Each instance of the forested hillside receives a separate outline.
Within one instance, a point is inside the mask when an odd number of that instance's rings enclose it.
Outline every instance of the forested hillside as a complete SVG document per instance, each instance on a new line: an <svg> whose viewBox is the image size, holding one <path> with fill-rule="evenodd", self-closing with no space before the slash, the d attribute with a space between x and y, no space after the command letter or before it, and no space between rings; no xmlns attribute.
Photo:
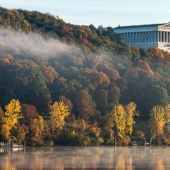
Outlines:
<svg viewBox="0 0 170 170"><path fill-rule="evenodd" d="M160 135L160 140L158 144L168 143L169 137L169 119L170 113L169 109L170 83L170 53L156 48L152 48L147 50L129 47L110 27L105 28L101 26L97 28L92 25L87 26L73 25L65 22L60 18L49 13L43 14L36 11L10 10L0 7L0 101L1 109L0 113L1 135L1 140L9 141L13 139L19 142L19 143L26 139L29 145L50 145L54 144L75 145L84 145L113 144L116 138L117 144L124 145L128 144L132 137L139 137L149 139ZM18 114L15 118L11 118L12 113ZM138 120L135 126L134 120ZM17 112L14 108L18 108Z"/></svg>

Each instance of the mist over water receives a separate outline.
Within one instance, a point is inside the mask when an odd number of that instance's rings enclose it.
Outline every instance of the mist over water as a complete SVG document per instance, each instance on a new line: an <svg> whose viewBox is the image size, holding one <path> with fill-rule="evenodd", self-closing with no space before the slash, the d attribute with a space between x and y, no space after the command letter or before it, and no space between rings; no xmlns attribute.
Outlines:
<svg viewBox="0 0 170 170"><path fill-rule="evenodd" d="M13 152L9 151L3 151L1 147L0 152L0 169L3 170L15 169L13 170L28 169L40 170L53 169L61 170L66 169L104 169L127 170L132 170L143 169L147 170L151 169L158 170L163 170L170 169L170 161L169 154L170 150L169 147L146 147L142 146L136 147L116 147L111 147L53 147L31 148L27 147L26 150L14 151Z"/></svg>

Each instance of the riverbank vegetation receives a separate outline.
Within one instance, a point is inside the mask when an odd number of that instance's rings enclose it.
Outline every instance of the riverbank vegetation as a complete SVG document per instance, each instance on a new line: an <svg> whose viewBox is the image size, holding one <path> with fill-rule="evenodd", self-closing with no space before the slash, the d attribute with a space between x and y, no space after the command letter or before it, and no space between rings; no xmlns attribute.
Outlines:
<svg viewBox="0 0 170 170"><path fill-rule="evenodd" d="M144 49L133 48L129 46L115 33L111 27L105 28L101 26L97 28L92 25L86 26L73 25L65 22L60 18L49 13L43 14L36 11L14 10L10 10L0 7L0 103L1 107L0 114L0 141L9 141L14 140L20 143L26 140L27 144L32 146L55 145L113 145L115 141L119 145L128 145L133 138L146 139L146 141L152 140L154 144L161 145L166 145L170 143L169 132L169 122L170 108L169 104L170 88L170 53L156 48Z"/></svg>

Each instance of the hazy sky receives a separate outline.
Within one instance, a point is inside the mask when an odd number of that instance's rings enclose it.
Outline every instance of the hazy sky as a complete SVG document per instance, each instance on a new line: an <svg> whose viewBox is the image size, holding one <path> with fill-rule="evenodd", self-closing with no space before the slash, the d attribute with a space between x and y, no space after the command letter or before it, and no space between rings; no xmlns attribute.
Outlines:
<svg viewBox="0 0 170 170"><path fill-rule="evenodd" d="M145 24L162 23L166 23L170 21L170 0L0 0L0 6L11 9L21 9L39 11L44 13L49 12L52 14L57 15L61 18L68 23L80 25L88 25L92 24L97 27L102 24L105 27L112 26L110 27L115 27L119 25L134 25Z"/></svg>

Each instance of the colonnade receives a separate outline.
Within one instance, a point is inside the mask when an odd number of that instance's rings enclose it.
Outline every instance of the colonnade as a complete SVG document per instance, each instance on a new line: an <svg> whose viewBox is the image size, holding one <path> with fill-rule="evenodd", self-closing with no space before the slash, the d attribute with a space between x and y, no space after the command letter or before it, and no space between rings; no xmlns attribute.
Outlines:
<svg viewBox="0 0 170 170"><path fill-rule="evenodd" d="M134 32L118 33L121 35L125 42L130 43L137 43L154 42L170 42L170 31L143 31L139 32Z"/></svg>

